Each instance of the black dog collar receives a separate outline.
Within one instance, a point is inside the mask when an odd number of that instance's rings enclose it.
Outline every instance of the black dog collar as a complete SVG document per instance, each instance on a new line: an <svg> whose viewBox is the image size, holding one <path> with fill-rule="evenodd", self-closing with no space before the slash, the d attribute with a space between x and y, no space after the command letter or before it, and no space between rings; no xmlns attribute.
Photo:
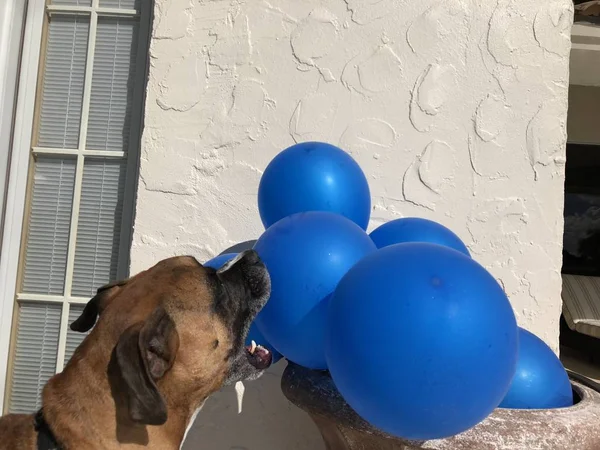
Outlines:
<svg viewBox="0 0 600 450"><path fill-rule="evenodd" d="M42 408L35 414L34 421L34 426L37 433L37 450L62 450L62 448L57 442L53 434L44 418Z"/></svg>

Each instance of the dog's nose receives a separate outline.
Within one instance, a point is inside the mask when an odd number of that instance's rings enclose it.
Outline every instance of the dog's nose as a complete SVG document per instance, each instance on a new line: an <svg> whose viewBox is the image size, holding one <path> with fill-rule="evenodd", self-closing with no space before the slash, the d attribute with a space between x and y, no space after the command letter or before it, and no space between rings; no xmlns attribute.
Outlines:
<svg viewBox="0 0 600 450"><path fill-rule="evenodd" d="M258 254L254 249L249 249L251 250L247 250L242 253L242 259L246 259L244 260L249 264L264 265Z"/></svg>

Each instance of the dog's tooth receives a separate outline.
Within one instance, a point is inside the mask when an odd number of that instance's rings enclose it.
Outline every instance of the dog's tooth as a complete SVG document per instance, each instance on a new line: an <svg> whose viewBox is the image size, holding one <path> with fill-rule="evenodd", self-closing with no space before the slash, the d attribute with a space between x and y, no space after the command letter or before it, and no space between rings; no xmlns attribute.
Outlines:
<svg viewBox="0 0 600 450"><path fill-rule="evenodd" d="M251 342L251 347L250 354L254 354L256 350L257 346L256 342L253 339Z"/></svg>

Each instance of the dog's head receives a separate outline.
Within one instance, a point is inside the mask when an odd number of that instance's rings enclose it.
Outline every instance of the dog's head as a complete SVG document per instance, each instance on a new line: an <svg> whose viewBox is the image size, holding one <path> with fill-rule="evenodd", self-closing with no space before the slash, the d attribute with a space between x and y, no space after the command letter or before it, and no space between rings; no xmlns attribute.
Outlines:
<svg viewBox="0 0 600 450"><path fill-rule="evenodd" d="M187 404L200 401L224 385L240 380L257 378L271 363L272 355L262 346L246 348L244 344L251 323L268 299L270 292L270 280L267 270L255 251L248 250L217 270L205 267L191 257L177 257L164 260L148 270L129 279L100 288L96 296L88 302L82 314L71 326L73 331L85 332L95 327L82 347L98 342L112 342L111 364L120 379L118 395L126 396L129 415L134 422L152 425L163 424L167 418L166 399ZM80 348L75 353L72 360L80 359L85 351Z"/></svg>

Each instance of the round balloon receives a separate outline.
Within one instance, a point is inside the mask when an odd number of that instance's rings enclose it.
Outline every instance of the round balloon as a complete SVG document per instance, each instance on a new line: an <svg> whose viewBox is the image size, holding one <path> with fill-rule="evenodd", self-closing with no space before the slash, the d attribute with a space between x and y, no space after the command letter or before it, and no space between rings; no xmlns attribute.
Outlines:
<svg viewBox="0 0 600 450"><path fill-rule="evenodd" d="M495 279L478 263L458 251L437 244L423 243L406 243L393 245L377 251L358 262L341 280L330 302L326 344L326 354L329 371L338 390L353 409L374 426L388 433L405 439L422 440L450 437L469 429L487 417L503 400L515 371L517 358L517 325L510 303Z"/></svg>
<svg viewBox="0 0 600 450"><path fill-rule="evenodd" d="M289 360L311 369L326 369L324 343L328 297L334 290L339 281L350 268L364 256L377 250L369 237L358 225L342 216L333 213L316 211L295 214L282 219L267 229L255 244L255 248L270 273L272 290L270 299L256 320L259 329L271 344Z"/></svg>
<svg viewBox="0 0 600 450"><path fill-rule="evenodd" d="M573 391L568 375L561 362L554 352L539 338L527 330L519 328L519 353L516 372L509 389L509 390L499 407L518 409L543 409L569 407L573 405Z"/></svg>
<svg viewBox="0 0 600 450"><path fill-rule="evenodd" d="M261 345L269 350L272 356L272 364L274 364L280 360L282 356L264 337L258 329L256 325L256 319L251 324L245 343L246 346L250 346L253 341L259 345ZM203 264L206 267L210 267L214 269L218 269L238 255L237 253L226 253L217 256L208 261Z"/></svg>
<svg viewBox="0 0 600 450"><path fill-rule="evenodd" d="M216 270L222 267L226 263L236 257L239 253L224 253L213 258L203 264L206 267L212 268Z"/></svg>
<svg viewBox="0 0 600 450"><path fill-rule="evenodd" d="M366 230L369 222L371 206L370 193L366 177L357 163L348 153L330 144L318 142L306 142L291 146L277 155L269 164L261 177L258 193L258 206L263 225L267 228L279 220L294 213L310 211L328 211L340 214L351 220Z"/></svg>
<svg viewBox="0 0 600 450"><path fill-rule="evenodd" d="M370 235L377 247L382 248L390 245L409 242L427 242L442 245L453 249L470 256L468 249L458 236L448 228L436 222L421 218L412 218L402 218L390 221L376 228Z"/></svg>

